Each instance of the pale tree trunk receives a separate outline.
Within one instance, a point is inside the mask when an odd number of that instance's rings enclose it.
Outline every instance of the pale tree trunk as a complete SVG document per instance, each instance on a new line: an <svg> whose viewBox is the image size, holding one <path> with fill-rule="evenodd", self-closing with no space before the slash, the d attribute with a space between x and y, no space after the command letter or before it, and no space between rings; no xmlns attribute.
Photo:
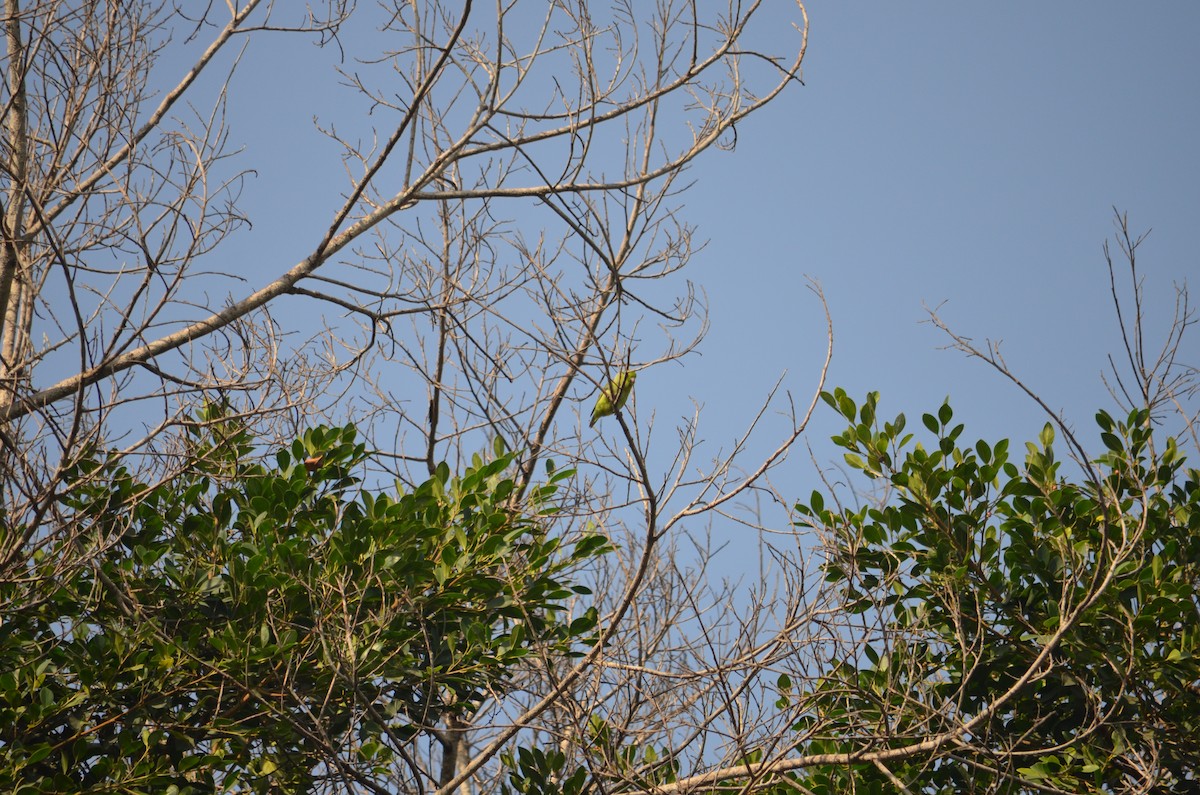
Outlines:
<svg viewBox="0 0 1200 795"><path fill-rule="evenodd" d="M25 238L25 214L29 167L29 149L27 135L27 106L25 92L25 52L22 41L21 9L18 0L6 0L5 40L7 69L4 76L7 92L4 125L7 141L5 146L7 187L3 196L3 249L0 255L0 315L3 324L0 330L0 414L6 413L15 399L18 384L26 374L23 360L28 351L31 314L31 276L28 269L28 244Z"/></svg>

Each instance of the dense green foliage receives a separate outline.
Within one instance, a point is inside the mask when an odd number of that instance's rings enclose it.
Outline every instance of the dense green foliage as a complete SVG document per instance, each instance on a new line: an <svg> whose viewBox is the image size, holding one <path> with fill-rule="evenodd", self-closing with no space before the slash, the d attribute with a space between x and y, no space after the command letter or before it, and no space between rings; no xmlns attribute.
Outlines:
<svg viewBox="0 0 1200 795"><path fill-rule="evenodd" d="M573 584L573 570L608 548L598 535L564 546L547 529L559 484L574 473L550 469L546 482L518 501L512 455L500 448L453 477L446 465L411 492L365 490L354 474L369 456L351 428L313 428L267 466L253 458L255 439L211 405L195 427L182 476L149 484L112 458L96 454L78 463L67 476L54 531L31 535L34 553L0 582L0 788L18 792L308 791L397 781L407 742L443 742L446 728L469 722L480 704L511 689L531 652L549 662L577 657L596 634L595 612L570 612L567 603L588 590ZM1060 459L1052 424L1014 460L1007 441L967 444L948 404L923 418L922 442L901 416L881 422L875 393L858 405L839 389L823 396L850 424L835 440L865 482L845 505L829 490L797 506L803 524L827 540L826 583L839 593L849 654L813 677L779 676L776 707L792 725L789 754L750 749L737 765L705 774L699 791L742 783L752 769L760 790L774 793L909 792L1192 792L1200 774L1200 473L1187 468L1176 440L1158 437L1146 412L1095 417L1105 452L1090 461ZM542 795L695 787L666 743L619 741L617 727L593 714L585 733L566 746L514 745L501 755L504 791Z"/></svg>
<svg viewBox="0 0 1200 795"><path fill-rule="evenodd" d="M914 792L1193 792L1200 782L1200 473L1186 468L1174 439L1157 439L1147 412L1137 410L1119 422L1103 411L1095 416L1105 453L1082 465L1059 460L1050 423L1020 461L1011 460L1007 441L967 444L948 404L922 418L932 440L915 444L902 415L887 423L877 417L877 394L870 394L860 407L841 390L823 396L851 425L834 440L845 450L845 461L883 491L863 506L834 505L820 492L798 507L805 523L836 539L824 572L846 595L848 609L861 615L864 635L860 656L846 660L814 689L796 731L809 733L802 754L867 752L880 760L805 767L798 779L809 793L894 792L898 781Z"/></svg>
<svg viewBox="0 0 1200 795"><path fill-rule="evenodd" d="M61 527L32 536L43 539L21 573L9 571L0 583L0 790L15 792L100 792L307 791L323 780L365 781L375 772L389 770L404 742L472 712L484 698L504 692L525 656L536 650L558 656L576 656L593 635L596 619L592 610L569 616L566 603L587 590L570 582L570 570L606 549L597 535L564 546L545 530L555 490L571 471L555 471L519 503L514 493L513 456L501 449L454 477L445 465L411 493L365 491L353 474L368 456L353 427L313 429L276 456L277 468L251 461L254 439L211 405L195 430L184 475L161 483L144 483L119 462L97 455L75 465L61 494Z"/></svg>

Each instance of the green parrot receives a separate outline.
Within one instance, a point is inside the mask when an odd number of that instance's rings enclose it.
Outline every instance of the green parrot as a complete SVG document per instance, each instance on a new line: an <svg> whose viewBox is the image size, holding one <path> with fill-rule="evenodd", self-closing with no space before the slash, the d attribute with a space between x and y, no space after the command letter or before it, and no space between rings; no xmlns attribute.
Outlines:
<svg viewBox="0 0 1200 795"><path fill-rule="evenodd" d="M608 386L603 389L594 407L589 427L593 427L600 418L611 415L624 406L632 391L637 375L634 371L623 371L614 378Z"/></svg>

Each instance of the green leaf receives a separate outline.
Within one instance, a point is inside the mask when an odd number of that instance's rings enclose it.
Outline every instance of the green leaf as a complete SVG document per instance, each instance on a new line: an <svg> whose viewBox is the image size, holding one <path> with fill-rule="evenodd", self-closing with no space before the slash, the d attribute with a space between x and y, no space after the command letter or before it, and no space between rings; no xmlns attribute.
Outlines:
<svg viewBox="0 0 1200 795"><path fill-rule="evenodd" d="M946 426L951 420L953 416L953 412L949 403L945 401L938 411L938 419L942 426Z"/></svg>
<svg viewBox="0 0 1200 795"><path fill-rule="evenodd" d="M1052 423L1047 422L1039 435L1039 440L1044 450L1050 448L1053 444L1055 437L1055 432Z"/></svg>

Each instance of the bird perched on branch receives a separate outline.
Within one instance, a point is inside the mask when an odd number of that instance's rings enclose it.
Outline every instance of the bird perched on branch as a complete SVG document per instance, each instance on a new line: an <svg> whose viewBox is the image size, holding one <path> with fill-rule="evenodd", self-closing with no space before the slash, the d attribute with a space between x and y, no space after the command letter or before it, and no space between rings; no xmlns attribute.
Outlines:
<svg viewBox="0 0 1200 795"><path fill-rule="evenodd" d="M624 406L632 391L637 376L636 372L624 371L619 374L602 390L593 410L589 427L593 427L600 418L611 415Z"/></svg>

